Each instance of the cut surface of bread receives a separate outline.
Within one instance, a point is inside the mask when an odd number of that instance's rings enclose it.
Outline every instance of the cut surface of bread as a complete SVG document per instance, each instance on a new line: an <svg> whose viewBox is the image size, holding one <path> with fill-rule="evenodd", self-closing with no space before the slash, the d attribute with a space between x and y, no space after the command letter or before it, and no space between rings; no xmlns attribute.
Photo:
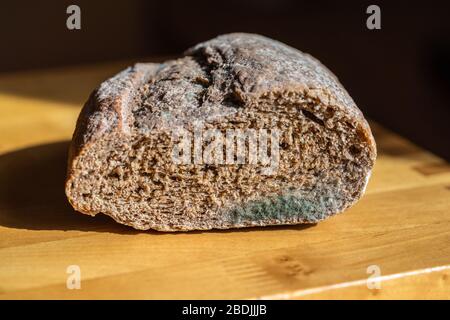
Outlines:
<svg viewBox="0 0 450 320"><path fill-rule="evenodd" d="M369 127L361 112L334 75L314 58L279 42L257 35L239 33L220 36L189 49L183 57L160 64L144 63L134 65L105 82L91 94L79 117L70 150L65 194L76 211L91 215L106 213L118 222L139 229L152 229L166 231L221 229L285 224L316 223L353 205L363 194L376 158L376 146Z"/></svg>

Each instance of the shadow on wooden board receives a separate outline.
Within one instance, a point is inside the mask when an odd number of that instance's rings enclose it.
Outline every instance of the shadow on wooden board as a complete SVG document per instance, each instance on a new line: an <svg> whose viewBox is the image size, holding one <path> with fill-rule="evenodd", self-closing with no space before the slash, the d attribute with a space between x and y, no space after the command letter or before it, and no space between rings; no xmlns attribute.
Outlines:
<svg viewBox="0 0 450 320"><path fill-rule="evenodd" d="M64 194L64 187L69 141L41 145L27 148L0 155L0 225L13 228L37 230L69 230L92 231L112 231L129 232L133 229L128 230L117 224L107 217L102 215L94 218L76 213L71 207Z"/></svg>

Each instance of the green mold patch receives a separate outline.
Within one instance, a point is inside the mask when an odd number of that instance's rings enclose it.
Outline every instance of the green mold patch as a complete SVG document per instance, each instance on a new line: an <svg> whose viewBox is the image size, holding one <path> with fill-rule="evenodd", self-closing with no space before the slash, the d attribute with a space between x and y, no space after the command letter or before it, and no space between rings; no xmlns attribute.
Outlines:
<svg viewBox="0 0 450 320"><path fill-rule="evenodd" d="M249 202L242 206L233 208L230 212L230 218L233 223L256 222L262 222L272 220L278 220L281 222L288 220L293 220L312 223L319 221L327 217L331 211L342 204L337 196L328 194L316 195L315 197L307 194L286 194L282 195Z"/></svg>

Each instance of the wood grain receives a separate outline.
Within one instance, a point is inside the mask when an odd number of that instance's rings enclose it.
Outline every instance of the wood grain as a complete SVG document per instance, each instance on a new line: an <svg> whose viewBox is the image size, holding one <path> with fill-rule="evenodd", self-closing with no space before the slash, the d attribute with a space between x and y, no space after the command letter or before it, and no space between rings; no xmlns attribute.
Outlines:
<svg viewBox="0 0 450 320"><path fill-rule="evenodd" d="M274 227L242 230L178 233L141 232L116 224L108 217L99 215L94 218L75 213L65 199L63 188L68 144L82 103L93 87L122 68L124 63L95 66L6 75L0 76L0 299L36 299L175 298L232 298L359 299L450 298L450 168L448 163L376 124L371 123L379 150L379 157L365 196L359 203L345 213L313 226ZM81 290L69 290L66 286L68 265L79 265L81 270ZM381 289L369 289L367 267L377 265L381 273L378 278Z"/></svg>

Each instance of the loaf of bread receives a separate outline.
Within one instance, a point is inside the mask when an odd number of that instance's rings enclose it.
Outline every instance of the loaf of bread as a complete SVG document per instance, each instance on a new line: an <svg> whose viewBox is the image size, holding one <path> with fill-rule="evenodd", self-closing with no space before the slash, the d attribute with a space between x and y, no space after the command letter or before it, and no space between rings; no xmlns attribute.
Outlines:
<svg viewBox="0 0 450 320"><path fill-rule="evenodd" d="M80 114L74 134L69 156L66 195L76 211L93 216L99 213L109 215L118 222L135 228L168 231L220 229L287 224L316 223L353 205L364 193L376 156L376 146L368 124L350 96L333 74L316 59L284 44L258 35L237 33L220 36L189 49L181 58L160 64L138 63L101 84L91 95Z"/></svg>

